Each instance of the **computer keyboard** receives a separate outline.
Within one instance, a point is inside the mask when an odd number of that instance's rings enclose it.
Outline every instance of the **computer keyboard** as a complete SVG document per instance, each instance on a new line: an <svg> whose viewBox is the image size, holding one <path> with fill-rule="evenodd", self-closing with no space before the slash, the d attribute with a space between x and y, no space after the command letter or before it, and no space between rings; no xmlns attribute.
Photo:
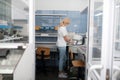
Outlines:
<svg viewBox="0 0 120 80"><path fill-rule="evenodd" d="M0 75L0 80L13 80L13 75Z"/></svg>

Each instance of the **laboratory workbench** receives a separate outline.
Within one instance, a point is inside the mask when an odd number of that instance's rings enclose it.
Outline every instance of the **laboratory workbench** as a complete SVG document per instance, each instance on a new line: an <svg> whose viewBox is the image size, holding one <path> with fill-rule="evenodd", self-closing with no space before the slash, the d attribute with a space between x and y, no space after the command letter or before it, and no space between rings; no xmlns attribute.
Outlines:
<svg viewBox="0 0 120 80"><path fill-rule="evenodd" d="M80 46L72 45L74 46L69 46L69 48L71 51L71 52L79 54L80 53L86 55L86 46L84 45L78 45Z"/></svg>
<svg viewBox="0 0 120 80"><path fill-rule="evenodd" d="M78 56L75 56L76 59L85 61L86 53L86 46L84 45L78 45L80 46L76 45L74 45L70 46L69 44L69 50L71 53L75 53L73 54Z"/></svg>
<svg viewBox="0 0 120 80"><path fill-rule="evenodd" d="M69 48L71 52L77 55L75 58L78 60L82 60L85 61L86 55L86 46L84 45L81 45L77 46L70 46Z"/></svg>

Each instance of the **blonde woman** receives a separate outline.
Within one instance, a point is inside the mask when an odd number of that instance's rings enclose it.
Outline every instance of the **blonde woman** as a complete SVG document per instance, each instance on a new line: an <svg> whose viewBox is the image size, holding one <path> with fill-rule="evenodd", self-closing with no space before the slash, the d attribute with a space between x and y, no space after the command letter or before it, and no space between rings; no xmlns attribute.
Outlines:
<svg viewBox="0 0 120 80"><path fill-rule="evenodd" d="M67 76L64 72L63 70L65 63L67 59L66 54L66 50L67 42L70 42L71 39L68 37L68 33L66 28L70 23L70 19L68 18L64 18L62 22L61 21L60 25L58 29L58 33L57 44L59 51L59 72L58 77L61 78L67 78Z"/></svg>

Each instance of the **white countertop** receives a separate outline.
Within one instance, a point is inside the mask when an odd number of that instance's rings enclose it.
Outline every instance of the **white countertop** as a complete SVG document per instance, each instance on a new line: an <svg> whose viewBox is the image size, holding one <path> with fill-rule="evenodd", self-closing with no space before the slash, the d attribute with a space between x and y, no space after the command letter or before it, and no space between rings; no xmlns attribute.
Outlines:
<svg viewBox="0 0 120 80"><path fill-rule="evenodd" d="M86 46L84 45L81 45L77 46L69 46L70 49L73 53L80 54L78 53L82 54L86 54Z"/></svg>
<svg viewBox="0 0 120 80"><path fill-rule="evenodd" d="M21 58L23 54L24 50L10 50L10 53L5 57L7 58L0 58L0 74L12 74L14 71L16 67L19 62L19 61Z"/></svg>

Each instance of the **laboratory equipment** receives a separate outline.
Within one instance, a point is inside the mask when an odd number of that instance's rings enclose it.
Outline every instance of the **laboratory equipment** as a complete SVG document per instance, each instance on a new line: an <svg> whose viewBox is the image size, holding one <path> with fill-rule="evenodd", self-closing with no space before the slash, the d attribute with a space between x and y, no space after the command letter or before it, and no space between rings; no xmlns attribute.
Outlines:
<svg viewBox="0 0 120 80"><path fill-rule="evenodd" d="M76 34L75 34L72 39L74 45L83 45L85 42L85 36L84 35Z"/></svg>

